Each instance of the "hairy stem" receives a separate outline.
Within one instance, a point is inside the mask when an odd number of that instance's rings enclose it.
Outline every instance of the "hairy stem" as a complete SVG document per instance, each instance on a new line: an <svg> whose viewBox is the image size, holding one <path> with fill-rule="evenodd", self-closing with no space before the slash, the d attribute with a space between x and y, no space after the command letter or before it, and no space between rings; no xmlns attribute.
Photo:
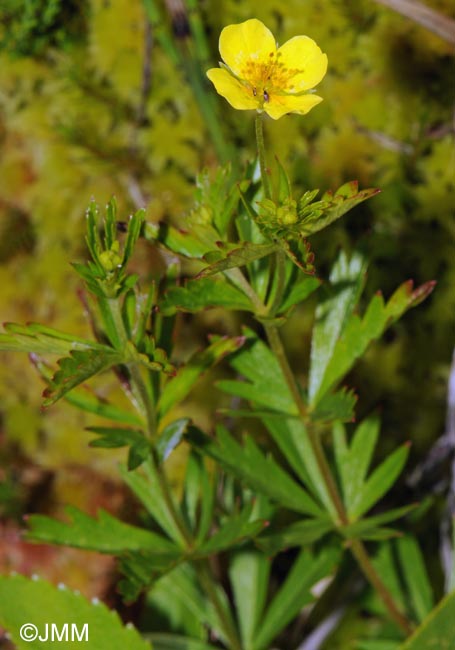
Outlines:
<svg viewBox="0 0 455 650"><path fill-rule="evenodd" d="M275 257L275 268L277 276L275 294L273 298L273 301L269 309L270 316L275 316L277 313L281 305L285 288L285 252L281 249L276 252Z"/></svg>
<svg viewBox="0 0 455 650"><path fill-rule="evenodd" d="M307 432L309 442L322 478L336 513L338 526L345 526L349 524L349 519L319 437L315 431L303 400L295 377L287 358L278 329L275 325L265 324L265 330L269 344L277 359ZM363 543L355 538L351 543L351 550L365 576L381 597L391 617L407 635L412 631L411 625L397 607L392 596L373 566ZM272 304L269 308L265 307L250 286L255 298L252 302L256 308L258 316L270 315L274 316L279 308L285 286L285 262L284 255L282 251L276 253L276 271L278 275L276 289ZM266 199L271 199L271 189L267 171L263 129L263 113L257 113L255 123L255 130L260 169L264 195ZM242 274L244 284L249 284ZM248 291L244 288L245 293L249 295Z"/></svg>
<svg viewBox="0 0 455 650"><path fill-rule="evenodd" d="M288 386L292 394L302 420L305 423L309 441L321 474L337 514L339 525L348 525L349 520L325 454L319 438L313 428L303 401L293 372L290 367L277 327L268 324L265 328L269 343L279 363ZM383 601L391 617L406 634L410 634L412 630L410 623L397 607L392 596L375 569L362 542L358 539L350 540L350 548L362 571L370 583L376 590Z"/></svg>
<svg viewBox="0 0 455 650"><path fill-rule="evenodd" d="M267 169L265 149L263 129L263 113L257 113L255 120L255 129L257 149L264 195L265 199L271 199L271 191L268 173Z"/></svg>
<svg viewBox="0 0 455 650"><path fill-rule="evenodd" d="M228 641L230 646L230 650L241 650L242 648L237 631L219 596L212 573L209 561L204 558L193 563L200 582L207 596L211 602L218 616L219 621L225 636ZM176 505L173 496L163 465L159 463L155 454L153 459L160 489L169 511L189 551L192 550L194 540L190 532L180 511Z"/></svg>

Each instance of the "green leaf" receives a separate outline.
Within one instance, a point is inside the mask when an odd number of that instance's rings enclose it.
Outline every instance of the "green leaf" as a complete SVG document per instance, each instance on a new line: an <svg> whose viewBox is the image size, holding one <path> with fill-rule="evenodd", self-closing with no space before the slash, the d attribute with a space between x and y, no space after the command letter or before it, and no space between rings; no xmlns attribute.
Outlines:
<svg viewBox="0 0 455 650"><path fill-rule="evenodd" d="M364 281L366 266L364 259L356 253L349 260L345 253L341 252L331 271L330 278L330 287L326 289L326 296L316 309L316 320L313 330L309 379L309 398L310 404L315 404L328 366L343 328L356 303L362 288Z"/></svg>
<svg viewBox="0 0 455 650"><path fill-rule="evenodd" d="M399 647L399 650L424 650L428 649L447 650L452 650L455 637L455 591L443 598L422 624L406 642Z"/></svg>
<svg viewBox="0 0 455 650"><path fill-rule="evenodd" d="M181 402L187 395L193 387L200 375L220 361L227 355L237 350L244 344L244 337L236 337L232 338L224 337L216 340L212 343L204 350L193 355L189 361L181 368L177 371L176 376L169 380L163 388L158 405L159 416L162 417L176 404Z"/></svg>
<svg viewBox="0 0 455 650"><path fill-rule="evenodd" d="M99 256L103 248L98 230L99 212L97 204L92 199L86 212L87 227L86 242L92 258L95 263L99 265Z"/></svg>
<svg viewBox="0 0 455 650"><path fill-rule="evenodd" d="M280 312L286 311L295 305L302 302L321 285L321 280L315 277L307 275L302 275L302 276L290 283L290 289L285 293L283 301L279 309Z"/></svg>
<svg viewBox="0 0 455 650"><path fill-rule="evenodd" d="M246 242L237 248L224 250L220 248L219 256L222 258L212 262L210 259L210 265L201 271L196 277L197 279L204 278L223 271L234 268L241 267L254 261L259 260L275 252L278 248L277 244L257 244Z"/></svg>
<svg viewBox="0 0 455 650"><path fill-rule="evenodd" d="M200 640L178 635L154 633L145 636L151 642L154 650L219 650L219 648L208 644Z"/></svg>
<svg viewBox="0 0 455 650"><path fill-rule="evenodd" d="M265 553L273 555L283 550L294 547L308 545L317 541L334 528L332 522L326 518L308 519L296 522L278 530L275 532L273 528L257 538L256 543Z"/></svg>
<svg viewBox="0 0 455 650"><path fill-rule="evenodd" d="M333 433L336 465L340 476L344 499L348 512L352 509L362 490L365 479L372 460L379 433L379 418L373 417L364 420L356 429L350 447L347 446L345 430L341 423L335 423Z"/></svg>
<svg viewBox="0 0 455 650"><path fill-rule="evenodd" d="M28 518L29 530L26 537L33 541L64 545L111 554L120 554L128 551L145 549L152 550L158 554L173 555L178 554L178 548L168 540L157 533L122 522L103 510L99 510L97 519L90 517L73 506L67 506L65 512L71 518L71 522L67 523L42 515L32 515Z"/></svg>
<svg viewBox="0 0 455 650"><path fill-rule="evenodd" d="M310 590L318 582L332 573L340 557L340 550L328 547L317 556L307 551L302 551L294 563L284 582L270 604L263 617L262 623L258 630L254 640L254 650L262 650L269 647L273 640L279 633L297 614L305 605L314 601Z"/></svg>
<svg viewBox="0 0 455 650"><path fill-rule="evenodd" d="M278 243L288 257L303 273L311 275L315 274L314 257L309 241L302 238L295 240L280 239Z"/></svg>
<svg viewBox="0 0 455 650"><path fill-rule="evenodd" d="M160 462L164 462L181 441L183 436L185 433L190 422L190 418L181 418L174 421L167 425L161 433L156 443L156 449Z"/></svg>
<svg viewBox="0 0 455 650"><path fill-rule="evenodd" d="M267 523L262 520L250 520L253 508L252 504L248 504L238 515L231 515L213 535L204 543L196 549L196 554L201 557L213 555L232 547L247 539L254 538L263 530Z"/></svg>
<svg viewBox="0 0 455 650"><path fill-rule="evenodd" d="M130 472L123 468L120 471L122 478L145 507L151 516L168 536L180 545L184 544L183 536L175 523L172 514L161 492L159 481L155 467L151 461L146 461L140 469Z"/></svg>
<svg viewBox="0 0 455 650"><path fill-rule="evenodd" d="M216 441L193 427L188 434L189 440L200 452L208 455L218 461L221 466L227 468L229 472L272 499L280 503L287 508L306 514L320 515L321 511L319 507L303 488L298 485L271 457L265 457L252 440L246 437L244 446L239 445L224 428L218 426Z"/></svg>
<svg viewBox="0 0 455 650"><path fill-rule="evenodd" d="M196 235L200 233L201 228L193 228L191 234L188 230L182 229L178 229L167 224L161 224L158 235L160 241L170 250L180 255L190 258L200 259L208 251L212 249L217 238L215 231L213 237L200 239ZM147 228L144 233L147 239ZM156 239L153 233L152 240Z"/></svg>
<svg viewBox="0 0 455 650"><path fill-rule="evenodd" d="M336 519L337 513L322 475L304 424L299 418L280 418L262 417L263 422L272 436L275 442L286 458L290 465L313 495L324 504L325 509Z"/></svg>
<svg viewBox="0 0 455 650"><path fill-rule="evenodd" d="M75 389L65 395L63 399L70 404L82 410L116 422L117 423L128 425L135 427L140 427L143 423L140 417L133 412L126 411L107 401L85 388ZM42 378L46 381L50 380L52 373L47 365L41 361L38 357L33 356L32 361Z"/></svg>
<svg viewBox="0 0 455 650"><path fill-rule="evenodd" d="M288 175L284 167L276 155L275 159L278 171L278 186L276 192L277 199L278 203L281 203L288 199L292 197L292 192L291 183Z"/></svg>
<svg viewBox="0 0 455 650"><path fill-rule="evenodd" d="M363 318L355 314L351 315L340 337L336 342L322 379L316 392L311 395L313 404L349 371L356 359L362 356L372 340L379 338L384 331L408 309L420 303L430 294L434 287L434 282L429 282L414 290L412 288L412 282L406 282L398 288L386 304L380 294L376 294L371 301Z"/></svg>
<svg viewBox="0 0 455 650"><path fill-rule="evenodd" d="M206 537L212 524L213 511L215 500L215 482L208 472L203 458L197 453L192 450L188 459L184 490L184 502L185 512L192 531L197 532L196 542L201 543Z"/></svg>
<svg viewBox="0 0 455 650"><path fill-rule="evenodd" d="M113 427L87 427L88 431L98 434L101 437L93 440L89 443L91 447L104 448L120 448L126 446L130 447L127 466L130 471L135 469L150 457L152 447L149 441L145 436L142 430Z"/></svg>
<svg viewBox="0 0 455 650"><path fill-rule="evenodd" d="M410 504L410 505L399 508L389 510L381 514L362 519L354 523L339 529L344 536L349 539L355 538L357 537L363 539L381 539L381 529L377 527L400 518L404 516L416 508L416 504Z"/></svg>
<svg viewBox="0 0 455 650"><path fill-rule="evenodd" d="M366 482L348 510L348 514L351 519L356 519L370 509L390 488L394 483L400 474L406 462L409 452L409 445L405 444L389 455L387 459L377 468L373 472Z"/></svg>
<svg viewBox="0 0 455 650"><path fill-rule="evenodd" d="M140 234L145 217L145 209L140 209L129 219L128 226L127 235L124 247L123 256L123 266L126 266L132 255L135 245Z"/></svg>
<svg viewBox="0 0 455 650"><path fill-rule="evenodd" d="M229 363L234 369L246 378L248 382L225 380L217 382L217 386L222 390L229 393L282 413L297 415L298 411L283 375L279 364L271 350L249 330L245 330L247 341L243 348L230 358Z"/></svg>
<svg viewBox="0 0 455 650"><path fill-rule="evenodd" d="M301 222L301 229L304 235L308 236L317 232L325 228L362 202L378 194L381 190L373 188L366 189L359 192L357 181L351 181L340 187L334 194L330 191L326 192L318 203L327 204L322 209L322 215L317 212L310 212L309 217Z"/></svg>
<svg viewBox="0 0 455 650"><path fill-rule="evenodd" d="M434 605L434 600L431 586L422 553L416 540L410 536L406 536L396 541L403 576L418 622L422 623L426 617L431 611Z"/></svg>
<svg viewBox="0 0 455 650"><path fill-rule="evenodd" d="M35 323L31 323L25 326L13 323L5 323L4 326L6 333L0 333L0 351L20 351L28 353L43 354L58 354L56 355L68 354L72 351L77 350L98 350L102 351L109 350L106 346L41 325Z"/></svg>
<svg viewBox="0 0 455 650"><path fill-rule="evenodd" d="M326 393L322 399L318 403L315 409L310 412L311 418L314 422L321 421L329 421L337 420L341 422L351 422L354 418L354 408L357 401L357 396L354 391L344 388L334 393Z"/></svg>
<svg viewBox="0 0 455 650"><path fill-rule="evenodd" d="M89 350L82 351L80 350L74 350L70 352L71 356L63 358L58 361L60 368L56 373L50 382L50 386L46 388L43 394L44 398L43 407L47 407L53 404L71 390L96 374L112 367L124 361L123 355L109 348Z"/></svg>
<svg viewBox="0 0 455 650"><path fill-rule="evenodd" d="M191 623L194 627L196 622L215 631L218 637L226 642L222 624L220 624L219 617L212 604L200 589L194 568L188 564L184 564L177 567L157 581L154 585L149 597L151 603L159 610L162 601L170 603L171 607L167 614L167 618L175 610L181 609L188 612ZM218 597L227 618L232 619L229 604L222 588L216 587Z"/></svg>
<svg viewBox="0 0 455 650"><path fill-rule="evenodd" d="M138 551L129 552L119 557L118 566L123 577L118 584L117 588L126 603L131 603L137 600L144 590L154 585L157 580L171 571L184 559L183 555L159 554L142 550Z"/></svg>
<svg viewBox="0 0 455 650"><path fill-rule="evenodd" d="M195 205L190 216L190 219L202 221L207 221L214 224L221 235L225 234L239 200L239 196L230 179L231 175L231 165L226 165L215 170L215 174L212 170L205 169L197 175L196 186Z"/></svg>
<svg viewBox="0 0 455 650"><path fill-rule="evenodd" d="M252 549L241 549L233 554L229 567L229 575L234 598L242 643L245 650L251 650L254 646L254 642L256 631L261 621L266 599L271 562L264 554Z"/></svg>
<svg viewBox="0 0 455 650"><path fill-rule="evenodd" d="M77 641L77 636L73 635L74 641L63 642L62 647L82 645L89 650L99 650L104 647L113 650L150 650L149 644L142 639L136 629L132 625L124 626L117 613L99 602L89 602L81 596L66 588L57 588L42 580L31 580L19 575L8 577L0 575L0 625L9 632L17 650L50 650L58 644L51 640L51 625L54 624L59 632L68 628L68 636L70 640L73 629L82 638L83 631L88 629L88 640ZM25 623L34 624L42 637L46 637L46 624L49 624L49 641L36 640L28 642L21 639L20 630Z"/></svg>
<svg viewBox="0 0 455 650"><path fill-rule="evenodd" d="M392 640L369 640L367 641L360 641L358 645L356 646L356 650L399 650L398 646L399 642Z"/></svg>
<svg viewBox="0 0 455 650"><path fill-rule="evenodd" d="M160 310L166 314L172 313L177 309L181 311L185 311L192 312L207 308L218 307L223 307L227 309L252 311L251 303L247 297L242 291L225 280L219 279L208 278L199 280L192 280L187 283L185 287L171 287L165 295L164 299L160 305Z"/></svg>

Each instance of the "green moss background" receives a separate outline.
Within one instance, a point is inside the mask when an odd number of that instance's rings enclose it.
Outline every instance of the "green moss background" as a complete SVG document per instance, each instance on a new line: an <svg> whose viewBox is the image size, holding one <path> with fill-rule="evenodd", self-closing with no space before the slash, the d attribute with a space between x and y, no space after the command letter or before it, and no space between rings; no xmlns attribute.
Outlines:
<svg viewBox="0 0 455 650"><path fill-rule="evenodd" d="M79 282L69 262L85 258L84 211L91 197L103 204L115 193L121 215L145 204L149 220L169 219L176 223L190 208L195 174L204 166L213 166L235 146L235 161L240 167L254 156L253 113L235 111L205 82L206 101L213 102L224 147L215 147L186 71L173 61L173 52L195 57L195 67L203 71L218 61L217 40L223 26L257 16L273 31L280 43L297 34L308 34L328 53L329 72L317 90L325 101L306 117L292 115L266 125L267 149L279 156L300 188L334 188L348 180L358 179L362 187L381 187L382 194L313 239L317 265L324 278L339 248L362 249L370 259L366 296L380 289L387 295L408 277L419 283L433 279L439 284L431 298L392 329L386 339L374 345L349 379L359 394L358 417L379 408L382 412L384 451L407 439L413 442L412 464L419 463L445 428L446 387L454 340L455 305L454 220L455 177L453 51L449 44L426 29L371 0L265 0L188 2L193 29L201 24L207 38L208 52L186 35L184 14L170 15L163 3L155 3L161 18L151 21L141 0L11 0L2 4L0 35L0 309L1 321L36 321L84 335L90 330L78 294ZM111 456L87 448L88 437L83 431L89 420L67 405L59 405L44 414L40 409L41 383L26 356L2 355L0 367L1 456L4 462L3 479L13 487L3 492L5 513L16 502L16 517L26 509L26 502L6 464L19 468L32 464L60 476L69 465L89 465L104 476L113 477L116 463ZM298 372L305 373L312 313L299 313L286 327L286 339ZM199 345L208 332L236 328L213 312L181 324L189 347ZM151 276L164 261L146 244L139 251L136 263L143 277ZM205 388L187 408L210 427ZM454 15L453 0L427 0L427 4L447 17ZM54 500L81 501L71 490L53 491ZM98 391L110 389L99 382ZM213 405L221 398L213 392ZM189 352L181 345L183 358Z"/></svg>

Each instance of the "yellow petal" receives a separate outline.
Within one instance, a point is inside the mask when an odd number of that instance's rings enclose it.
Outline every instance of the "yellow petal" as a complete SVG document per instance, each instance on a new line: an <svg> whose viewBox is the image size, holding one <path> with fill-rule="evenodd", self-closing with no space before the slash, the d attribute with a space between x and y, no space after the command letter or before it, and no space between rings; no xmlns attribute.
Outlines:
<svg viewBox="0 0 455 650"><path fill-rule="evenodd" d="M316 95L310 94L298 96L292 95L275 95L270 97L270 101L263 106L265 112L271 117L276 120L288 113L306 114L315 106L321 102L322 98Z"/></svg>
<svg viewBox="0 0 455 650"><path fill-rule="evenodd" d="M327 68L327 57L313 40L306 36L297 36L292 38L282 45L278 50L279 61L289 70L294 70L298 71L290 80L294 92L310 89L317 85L325 75Z"/></svg>
<svg viewBox="0 0 455 650"><path fill-rule="evenodd" d="M268 28L260 21L256 19L251 19L242 23L227 26L222 30L219 41L219 47L220 53L224 61L230 68L236 76L241 77L247 62L250 60L257 62L268 62L270 59L270 54L276 52L276 44L274 36Z"/></svg>
<svg viewBox="0 0 455 650"><path fill-rule="evenodd" d="M249 94L249 90L226 70L221 68L212 68L207 71L207 76L214 85L218 93L222 96L235 108L241 110L245 110L258 108L259 102L254 96Z"/></svg>

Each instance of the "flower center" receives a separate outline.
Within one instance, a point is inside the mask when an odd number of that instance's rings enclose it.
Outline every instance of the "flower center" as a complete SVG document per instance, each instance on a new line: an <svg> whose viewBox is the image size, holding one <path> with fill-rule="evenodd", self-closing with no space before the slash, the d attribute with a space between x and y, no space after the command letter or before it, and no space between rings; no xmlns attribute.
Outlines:
<svg viewBox="0 0 455 650"><path fill-rule="evenodd" d="M268 60L257 61L253 59L249 59L246 63L241 73L242 79L246 82L254 97L257 97L261 105L265 102L269 102L271 95L291 93L295 89L292 80L296 74L303 72L302 70L289 68L280 60L282 54L275 52L271 52Z"/></svg>

